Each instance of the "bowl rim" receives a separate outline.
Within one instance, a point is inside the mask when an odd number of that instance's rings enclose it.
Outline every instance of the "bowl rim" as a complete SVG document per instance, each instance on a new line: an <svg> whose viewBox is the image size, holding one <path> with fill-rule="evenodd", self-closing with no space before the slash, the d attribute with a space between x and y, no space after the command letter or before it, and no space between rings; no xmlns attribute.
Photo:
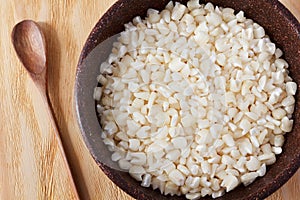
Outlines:
<svg viewBox="0 0 300 200"><path fill-rule="evenodd" d="M74 95L74 105L76 112L76 117L80 130L80 132L88 149L94 160L101 169L110 180L125 192L135 198L139 198L135 192L126 189L126 187L118 182L119 178L108 172L109 168L96 158L95 153L91 144L86 135L84 127L81 120L82 114L79 108L80 107L79 102L80 91L79 90L81 84L79 78L80 74L82 70L84 60L89 54L100 42L97 37L101 34L101 26L106 23L102 20L112 14L116 13L122 4L130 2L134 0L117 0L114 4L110 6L100 18L94 26L87 39L80 54L79 60L77 66L76 73L76 77ZM252 197L256 199L263 199L267 197L273 193L285 184L296 172L300 166L300 151L297 157L293 160L294 162L291 167L285 170L286 171L286 175L277 180L278 184L272 184L268 189L263 191L263 193L257 193ZM276 0L262 0L274 7L290 22L300 39L300 23L296 18L280 1Z"/></svg>

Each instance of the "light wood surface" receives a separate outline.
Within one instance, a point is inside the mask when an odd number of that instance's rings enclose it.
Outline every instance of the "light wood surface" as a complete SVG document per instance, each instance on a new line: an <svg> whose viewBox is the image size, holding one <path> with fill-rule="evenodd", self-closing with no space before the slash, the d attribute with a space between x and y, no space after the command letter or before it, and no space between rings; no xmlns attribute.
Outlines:
<svg viewBox="0 0 300 200"><path fill-rule="evenodd" d="M63 158L57 149L57 145L47 112L37 88L35 86L17 58L11 43L10 36L13 26L24 19L32 19L38 21L46 35L49 72L49 87L50 97L55 111L55 115L58 120L61 136L75 181L81 199L116 200L128 200L132 199L111 182L96 165L89 153L81 137L74 113L73 90L77 63L82 47L94 25L107 9L116 1L114 0L31 0L0 0L0 27L0 124L0 199L76 199L76 195L72 191L70 181L66 175L66 169L63 163ZM289 200L298 199L300 191L300 171L298 171L290 181L267 200L275 200L280 199ZM300 0L281 0L293 13L300 21Z"/></svg>

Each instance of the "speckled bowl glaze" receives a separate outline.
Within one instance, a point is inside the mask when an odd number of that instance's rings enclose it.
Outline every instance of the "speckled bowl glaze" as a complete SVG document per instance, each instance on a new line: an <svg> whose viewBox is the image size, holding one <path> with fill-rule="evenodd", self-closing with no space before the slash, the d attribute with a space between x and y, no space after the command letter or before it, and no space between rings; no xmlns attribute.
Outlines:
<svg viewBox="0 0 300 200"><path fill-rule="evenodd" d="M78 120L85 143L89 150L95 161L108 177L117 185L130 195L137 199L151 200L156 199L165 200L170 199L170 196L162 196L158 190L154 191L150 188L144 188L126 173L111 168L112 163L106 164L109 162L111 154L103 143L100 136L101 130L97 119L93 97L93 89L97 85L96 78L99 72L99 66L100 62L104 61L109 53L110 49L97 49L97 45L112 36L120 32L124 29L124 24L130 21L137 15L144 17L148 8L163 9L170 0L119 0L104 14L90 34L81 54L78 65L75 88L75 104ZM276 0L209 0L215 5L225 7L231 7L237 11L244 10L246 17L254 20L264 27L267 33L271 38L284 52L285 58L288 62L290 66L290 73L293 79L300 85L300 51L300 24L290 12L280 3ZM277 157L277 162L273 165L269 166L266 175L247 187L241 186L226 194L218 199L248 199L264 199L280 187L296 172L300 165L300 130L299 91L296 95L296 108L294 114L294 127L292 132L286 134L286 141L283 147L283 153ZM184 196L179 197L175 196L171 199L184 199ZM177 1L184 4L188 1L181 0ZM209 196L202 199L211 199ZM206 1L199 1L204 4Z"/></svg>

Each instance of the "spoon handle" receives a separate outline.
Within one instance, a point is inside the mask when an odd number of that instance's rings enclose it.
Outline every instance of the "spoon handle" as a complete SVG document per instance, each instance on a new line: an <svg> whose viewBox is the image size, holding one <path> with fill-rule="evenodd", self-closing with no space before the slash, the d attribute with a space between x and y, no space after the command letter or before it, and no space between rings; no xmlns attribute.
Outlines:
<svg viewBox="0 0 300 200"><path fill-rule="evenodd" d="M65 166L64 166L68 174L70 184L73 190L74 198L80 200L76 187L71 171L63 146L59 132L58 126L55 118L54 117L54 113L52 105L46 88L44 87L39 87L40 86L39 84L38 88L42 97L43 103L45 104L47 111L53 130L55 134L55 138L63 160L65 164Z"/></svg>

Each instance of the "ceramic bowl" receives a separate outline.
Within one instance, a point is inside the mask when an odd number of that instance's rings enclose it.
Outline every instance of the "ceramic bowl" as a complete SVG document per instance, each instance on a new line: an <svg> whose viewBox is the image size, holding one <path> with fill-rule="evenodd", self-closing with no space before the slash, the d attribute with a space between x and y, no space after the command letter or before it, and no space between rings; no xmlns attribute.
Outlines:
<svg viewBox="0 0 300 200"><path fill-rule="evenodd" d="M156 199L165 200L170 199L170 196L162 196L159 191L148 188L141 187L139 183L129 176L128 173L115 170L114 164L110 159L111 153L103 143L100 136L101 130L100 126L98 122L93 97L93 92L94 88L97 84L96 78L99 73L99 65L106 59L110 52L111 48L98 48L100 43L114 35L121 32L124 28L124 24L130 22L135 16L139 15L145 17L148 8L152 8L162 10L170 0L119 0L103 15L91 32L84 46L79 60L76 78L75 91L75 104L78 120L83 138L95 161L107 176L118 186L133 197L137 199L151 200ZM300 27L299 23L295 18L281 3L276 0L209 0L215 5L223 7L231 7L237 11L244 10L246 17L253 19L265 28L266 32L275 43L284 51L284 55L290 66L290 76L300 85ZM277 162L273 165L267 167L267 172L265 176L257 179L254 183L246 187L242 185L218 199L261 199L265 198L282 186L297 170L300 164L300 130L299 91L296 95L296 108L294 114L294 127L292 131L286 135L286 141L283 147L283 153L277 156ZM185 199L184 196L179 197L175 196L171 199ZM181 0L177 1L185 4L187 1ZM210 197L206 197L203 199L210 199ZM208 2L199 0L202 3ZM109 42L105 46L112 44Z"/></svg>

